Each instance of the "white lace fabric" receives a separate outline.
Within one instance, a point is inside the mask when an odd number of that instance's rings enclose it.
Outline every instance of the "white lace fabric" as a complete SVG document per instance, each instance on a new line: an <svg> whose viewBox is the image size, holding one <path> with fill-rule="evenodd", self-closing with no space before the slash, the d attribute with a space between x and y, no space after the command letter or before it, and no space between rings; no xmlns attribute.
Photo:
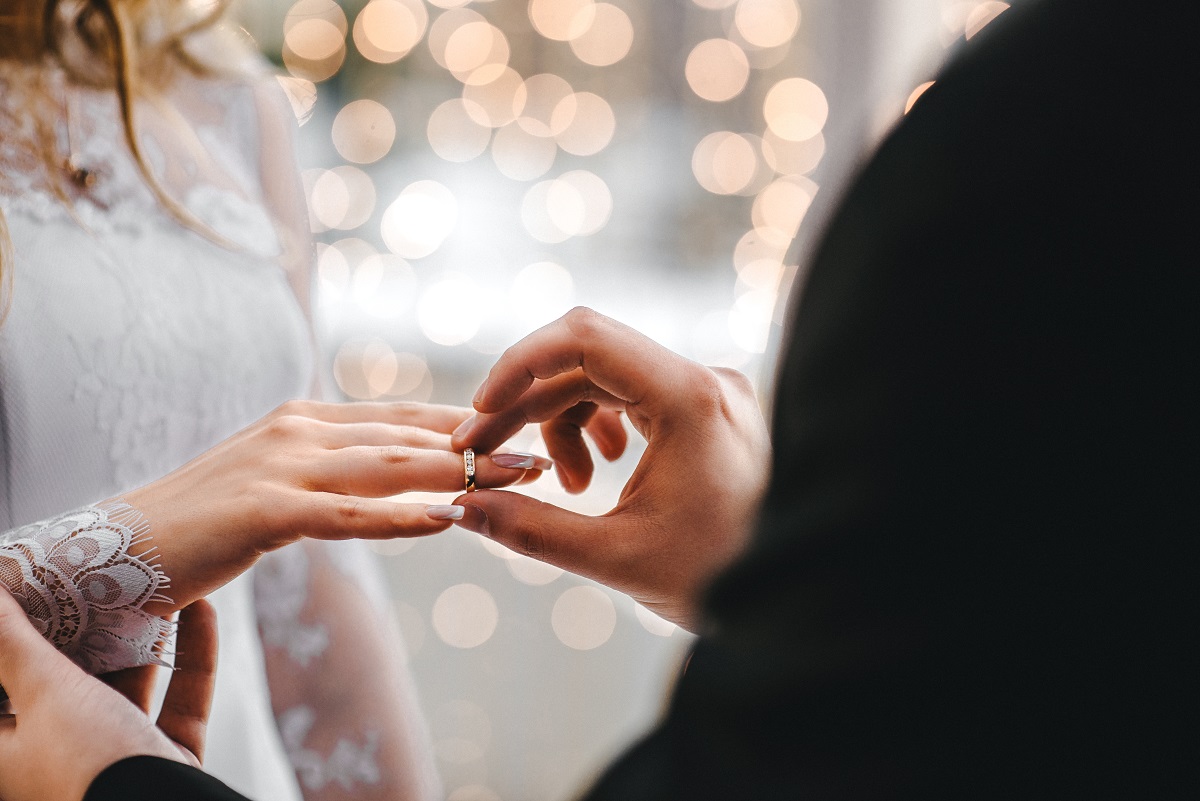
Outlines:
<svg viewBox="0 0 1200 801"><path fill-rule="evenodd" d="M312 344L303 312L312 257L307 214L291 148L294 119L271 76L205 79L181 74L167 97L184 121L164 117L153 102L139 104L138 131L150 168L173 198L238 249L222 249L179 223L149 191L127 147L114 92L74 85L54 63L26 64L0 60L0 206L13 237L11 312L0 330L0 583L15 593L50 640L92 672L162 662L155 645L171 632L168 624L141 609L165 589L143 521L126 508L80 507L90 499L112 497L159 478L289 399L304 396L311 386ZM341 571L337 554L305 543L266 558L248 579L260 588L256 598L232 585L212 596L224 626L247 640L223 636L207 768L242 793L257 799L429 799L439 795L415 694L393 662L399 634L384 625L361 590L371 565ZM66 159L95 176L86 184L71 180ZM341 678L358 674L349 693ZM252 631L258 618L262 647Z"/></svg>
<svg viewBox="0 0 1200 801"><path fill-rule="evenodd" d="M85 508L0 534L0 584L12 594L44 637L89 673L95 674L147 664L165 665L158 651L174 631L171 623L143 610L152 601L170 602L162 593L169 581L156 564L147 524L137 510L120 502Z"/></svg>
<svg viewBox="0 0 1200 801"><path fill-rule="evenodd" d="M428 737L405 672L399 667L408 661L388 606L386 590L376 562L363 543L307 541L264 556L254 575L255 603L282 744L295 769L306 799L342 798L349 794L361 801L441 798L440 784L431 767ZM339 697L337 707L330 708L329 697Z"/></svg>

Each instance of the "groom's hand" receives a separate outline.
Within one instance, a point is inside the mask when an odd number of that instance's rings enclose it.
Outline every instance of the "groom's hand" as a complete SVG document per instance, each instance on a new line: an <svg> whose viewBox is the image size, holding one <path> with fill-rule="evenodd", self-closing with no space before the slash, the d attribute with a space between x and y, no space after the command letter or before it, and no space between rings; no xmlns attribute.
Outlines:
<svg viewBox="0 0 1200 801"><path fill-rule="evenodd" d="M7 801L79 801L100 771L127 757L145 755L161 757L198 767L202 756L216 664L216 621L214 609L205 601L196 602L181 612L176 667L156 726L132 701L84 672L41 637L9 594L0 588L0 683L8 691L15 714L0 716L0 797Z"/></svg>
<svg viewBox="0 0 1200 801"><path fill-rule="evenodd" d="M741 551L766 482L769 459L769 436L748 379L733 371L705 367L668 350L630 328L588 309L577 309L522 340L503 354L474 400L477 416L454 433L453 448L493 449L529 422L541 423L548 450L569 489L581 489L591 475L591 462L579 433L585 427L605 455L624 448L624 435L613 427L615 411L625 412L648 446L613 511L593 519L521 495L495 491L473 492L454 501L467 509L461 525L484 534L517 551L596 580L627 593L670 620L694 631L700 595L711 578Z"/></svg>

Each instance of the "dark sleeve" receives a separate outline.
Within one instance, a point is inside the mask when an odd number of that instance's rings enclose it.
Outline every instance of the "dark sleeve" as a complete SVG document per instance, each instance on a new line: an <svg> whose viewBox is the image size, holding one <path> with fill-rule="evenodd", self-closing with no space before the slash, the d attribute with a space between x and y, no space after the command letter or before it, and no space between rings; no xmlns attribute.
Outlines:
<svg viewBox="0 0 1200 801"><path fill-rule="evenodd" d="M244 797L201 770L162 758L147 756L137 756L125 759L107 768L93 781L83 801L249 801Z"/></svg>
<svg viewBox="0 0 1200 801"><path fill-rule="evenodd" d="M751 549L709 592L708 622L662 724L598 781L589 801L1022 798L1197 797L1195 734L1194 659L1197 477L1198 249L1195 99L1196 50L1179 31L1181 5L1048 0L1014 5L940 78L858 178L827 231L793 320L777 386L772 481Z"/></svg>

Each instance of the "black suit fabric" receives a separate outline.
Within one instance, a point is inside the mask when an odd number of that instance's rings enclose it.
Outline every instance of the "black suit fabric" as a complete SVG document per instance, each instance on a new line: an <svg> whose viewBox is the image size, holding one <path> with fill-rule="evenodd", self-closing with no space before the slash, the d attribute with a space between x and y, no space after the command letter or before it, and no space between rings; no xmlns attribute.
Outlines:
<svg viewBox="0 0 1200 801"><path fill-rule="evenodd" d="M140 756L125 759L107 768L92 783L83 801L248 801L245 797L198 769L158 757Z"/></svg>
<svg viewBox="0 0 1200 801"><path fill-rule="evenodd" d="M955 59L856 179L826 233L791 323L775 401L773 475L751 550L710 589L707 624L662 724L608 771L586 797L591 801L1075 798L1197 798L1196 662L1189 654L1196 621L1197 391L1198 252L1195 15L1188 2L1120 3L1101 0L1028 0L1002 15Z"/></svg>
<svg viewBox="0 0 1200 801"><path fill-rule="evenodd" d="M1195 15L1186 4L1049 1L1014 5L966 47L861 173L826 232L792 322L776 391L772 480L751 549L711 590L705 631L662 725L598 781L589 801L735 799L1200 798L1195 663L1188 646L1196 630L1197 439L1198 211Z"/></svg>

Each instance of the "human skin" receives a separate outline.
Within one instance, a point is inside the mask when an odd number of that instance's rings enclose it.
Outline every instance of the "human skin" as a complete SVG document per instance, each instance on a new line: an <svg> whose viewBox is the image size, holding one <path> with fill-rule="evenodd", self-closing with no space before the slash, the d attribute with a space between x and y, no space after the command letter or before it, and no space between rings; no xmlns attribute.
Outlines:
<svg viewBox="0 0 1200 801"><path fill-rule="evenodd" d="M486 452L500 445L527 423L538 423L563 485L576 492L587 486L594 468L581 434L586 429L603 455L612 458L625 448L625 433L617 416L623 412L648 445L614 509L599 517L584 516L515 493L490 490L467 493L454 501L466 510L460 525L489 537L518 552L593 579L628 594L663 617L695 632L700 625L699 602L707 583L743 550L767 479L770 450L769 435L749 381L737 371L705 367L672 352L630 328L587 308L577 308L505 351L473 400L477 415L454 432L452 446Z"/></svg>
<svg viewBox="0 0 1200 801"><path fill-rule="evenodd" d="M149 525L158 564L171 581L171 601L147 603L147 610L163 616L206 596L247 569L264 553L306 537L334 540L354 538L373 539L422 536L446 530L458 511L384 499L410 491L452 492L463 487L462 456L451 451L450 432L471 414L466 408L403 403L328 404L311 401L291 401L167 476L117 498L140 511ZM536 477L549 461L520 455L534 465L532 469L504 467L487 457L478 459L477 480L481 486L504 486Z"/></svg>
<svg viewBox="0 0 1200 801"><path fill-rule="evenodd" d="M157 722L147 716L149 693L144 694L142 708L112 687L87 674L42 638L10 594L0 587L0 682L8 692L16 715L0 715L0 796L8 801L78 801L101 770L127 757L144 755L160 757L199 767L203 758L205 731L211 703L217 656L216 617L212 606L202 600L183 610L180 617L176 664ZM138 689L149 686L136 681Z"/></svg>

